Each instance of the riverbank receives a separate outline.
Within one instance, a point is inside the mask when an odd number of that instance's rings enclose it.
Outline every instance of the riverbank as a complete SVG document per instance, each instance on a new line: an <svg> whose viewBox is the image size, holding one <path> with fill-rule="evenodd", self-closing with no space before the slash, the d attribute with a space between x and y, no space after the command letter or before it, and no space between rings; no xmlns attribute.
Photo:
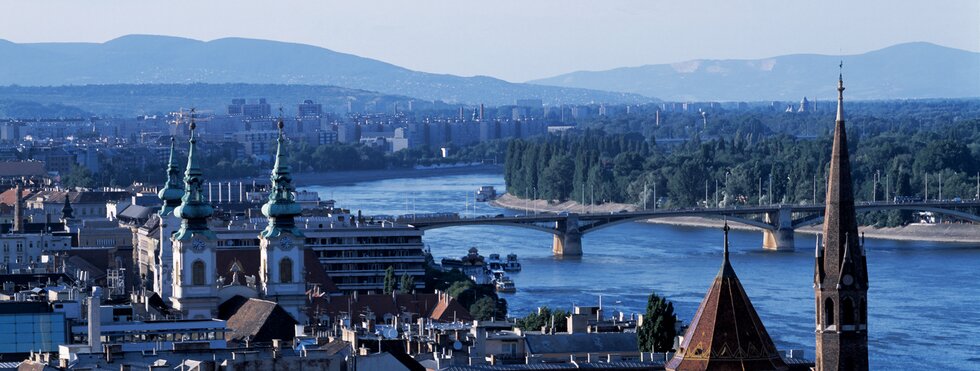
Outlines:
<svg viewBox="0 0 980 371"><path fill-rule="evenodd" d="M860 227L859 231L865 234L866 238L911 241L925 241L959 243L980 244L980 225L966 224L913 224L902 227L886 228L877 228L868 226ZM543 200L525 200L505 193L490 203L495 206L515 210L526 210L534 212L558 212L581 213L592 212L603 213L636 210L635 205L610 203L601 205L588 206L572 201L568 201L558 204L552 204ZM714 228L721 228L725 221L717 219L698 217L672 217L646 220L647 223L683 226ZM822 226L818 225L797 229L796 233L814 234L821 233ZM757 228L736 223L730 225L733 229L748 230L758 230Z"/></svg>
<svg viewBox="0 0 980 371"><path fill-rule="evenodd" d="M299 187L316 185L321 186L346 185L357 183L390 179L409 178L417 178L472 174L500 174L504 171L502 165L484 165L445 167L418 169L401 169L367 170L312 173L299 173L294 175L295 181Z"/></svg>

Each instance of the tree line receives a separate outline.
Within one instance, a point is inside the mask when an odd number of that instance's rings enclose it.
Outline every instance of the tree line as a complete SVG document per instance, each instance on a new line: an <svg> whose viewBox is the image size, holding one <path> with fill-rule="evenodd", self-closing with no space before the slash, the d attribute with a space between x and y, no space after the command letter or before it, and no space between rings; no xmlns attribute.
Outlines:
<svg viewBox="0 0 980 371"><path fill-rule="evenodd" d="M507 146L505 168L506 191L522 198L534 198L560 202L572 200L587 204L612 202L634 204L638 206L676 208L766 204L771 203L802 204L823 201L832 140L830 131L815 137L801 137L784 134L757 134L736 130L733 134L704 139L696 132L691 138L679 142L658 144L655 137L646 138L638 132L608 133L600 128L559 133L538 141L514 140ZM892 199L896 197L939 198L940 181L944 199L977 197L977 180L980 164L980 118L921 122L917 125L893 124L872 115L848 123L848 140L856 200L864 201ZM898 225L908 221L910 215L897 212L870 214L879 224Z"/></svg>

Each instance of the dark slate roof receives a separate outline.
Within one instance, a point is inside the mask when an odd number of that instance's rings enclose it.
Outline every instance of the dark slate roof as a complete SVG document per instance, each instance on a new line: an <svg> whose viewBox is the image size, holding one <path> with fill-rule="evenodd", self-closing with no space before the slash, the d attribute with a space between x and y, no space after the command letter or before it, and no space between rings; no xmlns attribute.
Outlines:
<svg viewBox="0 0 980 371"><path fill-rule="evenodd" d="M269 342L275 339L289 340L294 339L296 320L280 306L274 302L253 298L247 300L238 307L234 314L229 317L226 324L229 330L226 334L226 341L243 341L247 338L253 342Z"/></svg>
<svg viewBox="0 0 980 371"><path fill-rule="evenodd" d="M700 305L685 334L679 350L666 366L667 370L788 370L786 366L744 290L728 258L728 227L726 223L725 230L725 242L723 264Z"/></svg>
<svg viewBox="0 0 980 371"><path fill-rule="evenodd" d="M638 352L639 348L636 333L577 333L573 334L527 334L525 338L530 354L563 353L598 353L621 352Z"/></svg>
<svg viewBox="0 0 980 371"><path fill-rule="evenodd" d="M52 203L63 204L66 196L68 197L71 204L102 204L111 201L117 201L129 198L131 194L125 191L95 191L73 192L53 190L39 192L31 196L32 198L43 197L46 203Z"/></svg>
<svg viewBox="0 0 980 371"><path fill-rule="evenodd" d="M122 220L127 221L143 221L148 220L149 216L156 211L156 209L138 205L130 205L123 210L123 211L119 213L117 217Z"/></svg>
<svg viewBox="0 0 980 371"><path fill-rule="evenodd" d="M46 174L44 167L44 163L39 161L21 161L17 162L0 162L0 177L45 176Z"/></svg>

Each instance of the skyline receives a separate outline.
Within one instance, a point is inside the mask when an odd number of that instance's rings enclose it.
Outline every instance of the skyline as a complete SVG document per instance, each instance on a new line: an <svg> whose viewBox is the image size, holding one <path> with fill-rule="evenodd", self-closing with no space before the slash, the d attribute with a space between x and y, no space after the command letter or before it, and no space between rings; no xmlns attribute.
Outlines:
<svg viewBox="0 0 980 371"><path fill-rule="evenodd" d="M544 1L527 4L512 1L452 12L448 2L345 4L296 1L281 2L278 14L259 2L218 1L199 4L186 1L151 4L106 1L80 3L58 2L59 10L51 11L49 3L18 3L0 15L0 38L19 43L48 42L103 42L129 34L167 35L207 41L228 37L254 38L308 44L375 59L419 71L467 76L486 75L518 83L575 71L595 70L702 59L756 59L791 54L853 55L902 43L922 41L976 52L980 50L980 3L973 1L950 1L940 5L875 1L857 4L780 3L775 1L744 3L678 4L666 2L618 2L604 7L591 7L585 2ZM232 6L237 17L221 18ZM78 19L92 19L79 28ZM378 20L388 14L400 16ZM689 14L700 14L699 18L685 17ZM37 27L38 20L43 20L44 27Z"/></svg>

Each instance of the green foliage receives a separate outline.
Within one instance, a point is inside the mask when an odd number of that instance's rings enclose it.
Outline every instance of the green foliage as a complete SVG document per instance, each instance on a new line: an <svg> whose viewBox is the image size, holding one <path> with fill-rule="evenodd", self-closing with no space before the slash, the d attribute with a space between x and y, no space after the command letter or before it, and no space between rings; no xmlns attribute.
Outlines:
<svg viewBox="0 0 980 371"><path fill-rule="evenodd" d="M400 277L399 293L412 293L415 289L415 284L414 277L409 275L406 273Z"/></svg>
<svg viewBox="0 0 980 371"><path fill-rule="evenodd" d="M384 283L384 294L392 294L395 290L395 284L396 286L394 267L390 266L385 270Z"/></svg>
<svg viewBox="0 0 980 371"><path fill-rule="evenodd" d="M658 145L635 132L608 133L602 130L609 120L599 120L579 131L569 131L537 141L515 140L507 148L504 177L510 194L520 197L562 201L570 199L586 203L618 202L651 207L654 188L661 207L677 208L730 206L775 203L803 204L823 201L832 137L833 116L829 114L792 114L754 111L750 112L719 112L715 127L678 127L684 120L675 120L672 135L682 135L686 139ZM919 103L920 111L911 111L898 116L880 109L879 105L862 105L852 110L847 133L855 195L858 201L882 200L898 196L925 197L925 183L929 183L929 200L938 198L939 178L943 183L943 198L973 198L976 193L976 175L980 170L980 119L953 117L935 107L955 109L942 103L931 104ZM911 222L911 212L891 212L864 215L861 220L868 225L894 226ZM782 124L800 132L787 136L785 127L776 125L780 118L788 121ZM647 123L614 130L637 130ZM653 131L662 134L669 125L663 125ZM642 120L641 115L621 120ZM976 107L968 104L965 109L975 111ZM677 112L664 117L684 116Z"/></svg>
<svg viewBox="0 0 980 371"><path fill-rule="evenodd" d="M92 172L86 167L75 164L72 164L70 172L62 178L62 184L67 188L73 188L80 187L85 188L92 187L94 183Z"/></svg>
<svg viewBox="0 0 980 371"><path fill-rule="evenodd" d="M538 308L538 311L530 313L524 317L517 319L516 326L522 329L530 331L538 331L544 326L550 326L554 322L555 332L567 332L567 318L571 313L560 309L553 310L546 306Z"/></svg>
<svg viewBox="0 0 980 371"><path fill-rule="evenodd" d="M676 333L675 325L677 320L674 312L672 303L664 298L652 293L649 297L646 312L643 319L643 323L637 331L639 347L641 351L660 352L667 352L671 350Z"/></svg>
<svg viewBox="0 0 980 371"><path fill-rule="evenodd" d="M506 318L506 301L489 296L484 296L479 299L469 307L470 314L476 319L481 321L495 319L501 319Z"/></svg>

